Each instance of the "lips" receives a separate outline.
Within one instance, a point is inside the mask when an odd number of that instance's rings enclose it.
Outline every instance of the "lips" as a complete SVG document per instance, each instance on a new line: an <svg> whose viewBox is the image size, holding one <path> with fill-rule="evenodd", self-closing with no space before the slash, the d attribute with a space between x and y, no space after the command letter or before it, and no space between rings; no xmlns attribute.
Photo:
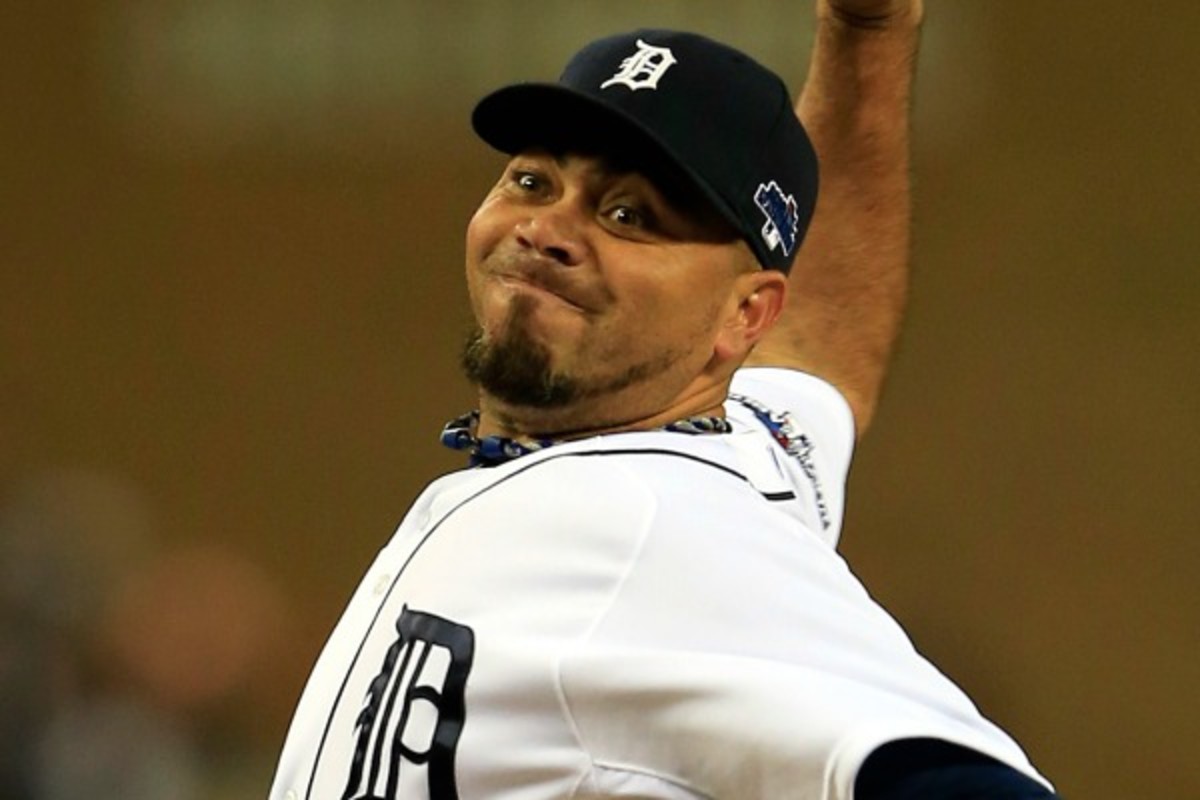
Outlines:
<svg viewBox="0 0 1200 800"><path fill-rule="evenodd" d="M497 258L489 267L493 277L503 284L535 294L548 295L582 312L592 311L595 307L594 293L583 286L573 276L569 277L563 272L577 269L546 263L539 259L517 258Z"/></svg>
<svg viewBox="0 0 1200 800"><path fill-rule="evenodd" d="M529 280L519 276L497 275L497 279L503 284L513 287L520 291L536 295L542 295L581 311L585 311L584 307L573 300L561 291L555 290L537 282Z"/></svg>

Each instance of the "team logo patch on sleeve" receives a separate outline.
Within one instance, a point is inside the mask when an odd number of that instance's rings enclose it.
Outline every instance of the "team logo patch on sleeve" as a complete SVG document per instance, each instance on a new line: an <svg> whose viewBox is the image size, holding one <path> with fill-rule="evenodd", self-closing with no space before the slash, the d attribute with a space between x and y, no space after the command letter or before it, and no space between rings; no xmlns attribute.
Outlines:
<svg viewBox="0 0 1200 800"><path fill-rule="evenodd" d="M829 508L814 459L815 446L806 434L798 429L791 415L784 412L776 412L756 400L740 394L730 393L729 399L742 405L751 411L788 455L793 458L811 484L814 503L823 529L831 528L832 520Z"/></svg>
<svg viewBox="0 0 1200 800"><path fill-rule="evenodd" d="M764 240L770 250L781 248L785 256L790 255L795 248L798 228L798 214L797 205L793 195L785 194L776 182L773 180L765 184L760 184L754 195L755 203L767 219L761 231Z"/></svg>
<svg viewBox="0 0 1200 800"><path fill-rule="evenodd" d="M638 50L632 55L623 60L618 71L611 77L600 85L601 90L613 85L621 84L634 91L642 89L657 89L659 81L669 68L678 62L669 48L654 46L638 38Z"/></svg>
<svg viewBox="0 0 1200 800"><path fill-rule="evenodd" d="M458 740L465 721L465 687L474 656L474 635L472 629L437 616L404 607L396 626L397 638L387 651L381 671L371 682L355 727L356 742L348 779L340 800L396 800L409 795L417 785L427 790L429 800L458 800L454 761Z"/></svg>

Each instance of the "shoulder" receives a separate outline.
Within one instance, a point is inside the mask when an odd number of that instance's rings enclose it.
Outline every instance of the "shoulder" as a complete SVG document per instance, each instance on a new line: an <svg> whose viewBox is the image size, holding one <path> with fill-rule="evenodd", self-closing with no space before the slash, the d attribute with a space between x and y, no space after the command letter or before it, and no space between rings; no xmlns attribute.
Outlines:
<svg viewBox="0 0 1200 800"><path fill-rule="evenodd" d="M589 531L602 538L615 531L642 536L653 528L685 524L714 508L728 506L731 514L762 498L729 447L719 436L689 436L684 434L639 432L595 437L562 444L480 472L469 491L461 492L452 516L459 521L494 528L518 525L528 532L539 530L553 533L569 528L576 539L586 539Z"/></svg>
<svg viewBox="0 0 1200 800"><path fill-rule="evenodd" d="M628 494L649 500L682 492L694 493L701 487L716 494L724 490L755 493L757 489L739 452L736 436L704 433L693 434L661 430L611 433L564 443L528 456L509 466L514 480L534 481L549 485L570 495L602 493L610 497Z"/></svg>
<svg viewBox="0 0 1200 800"><path fill-rule="evenodd" d="M482 470L477 490L470 497L470 505L482 509L481 513L494 513L520 517L525 525L540 520L549 522L570 519L586 523L599 523L615 517L627 518L632 514L643 516L652 515L657 504L654 493L640 476L636 461L626 458L620 453L609 453L587 441L556 446L503 465Z"/></svg>

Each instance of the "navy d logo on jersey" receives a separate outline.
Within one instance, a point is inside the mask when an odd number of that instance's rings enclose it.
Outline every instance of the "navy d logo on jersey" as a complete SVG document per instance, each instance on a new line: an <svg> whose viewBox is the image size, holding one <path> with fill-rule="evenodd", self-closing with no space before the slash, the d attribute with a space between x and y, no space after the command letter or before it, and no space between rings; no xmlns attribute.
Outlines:
<svg viewBox="0 0 1200 800"><path fill-rule="evenodd" d="M465 688L474 655L474 634L470 628L430 614L404 607L396 626L398 637L387 651L381 671L372 681L355 725L356 742L350 771L341 800L398 800L402 786L411 791L413 786L427 787L429 800L458 800L454 755L465 720Z"/></svg>
<svg viewBox="0 0 1200 800"><path fill-rule="evenodd" d="M785 194L776 182L773 180L765 184L760 184L754 195L754 201L767 219L761 230L762 236L769 250L774 250L778 247L782 248L785 257L791 254L796 245L798 225L798 211L794 196Z"/></svg>

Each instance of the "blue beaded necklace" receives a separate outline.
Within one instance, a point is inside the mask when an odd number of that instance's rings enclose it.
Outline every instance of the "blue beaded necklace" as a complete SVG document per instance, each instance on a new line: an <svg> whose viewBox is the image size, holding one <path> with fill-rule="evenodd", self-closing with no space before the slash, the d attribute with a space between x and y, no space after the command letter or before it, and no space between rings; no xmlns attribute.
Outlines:
<svg viewBox="0 0 1200 800"><path fill-rule="evenodd" d="M524 455L542 450L565 441L556 439L535 439L527 441L518 441L508 437L493 435L480 438L474 434L479 418L479 410L474 410L447 423L441 435L441 443L448 448L468 452L468 467L486 467L495 466ZM733 429L728 420L722 417L696 416L675 421L653 430L690 434L730 433Z"/></svg>

